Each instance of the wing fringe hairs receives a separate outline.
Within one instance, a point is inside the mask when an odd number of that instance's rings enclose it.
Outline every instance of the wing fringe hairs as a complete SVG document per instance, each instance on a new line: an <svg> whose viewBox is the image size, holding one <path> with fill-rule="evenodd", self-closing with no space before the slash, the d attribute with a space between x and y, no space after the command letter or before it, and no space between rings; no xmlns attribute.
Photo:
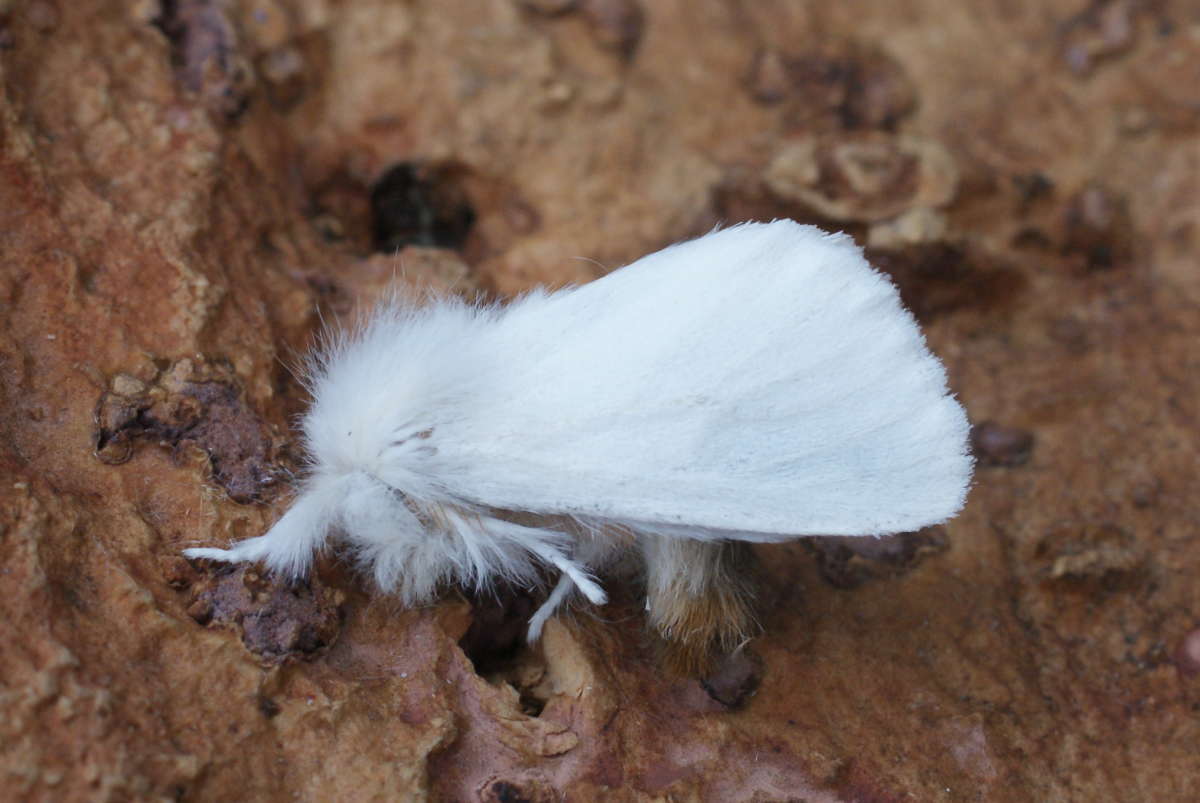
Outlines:
<svg viewBox="0 0 1200 803"><path fill-rule="evenodd" d="M558 571L559 581L529 624L530 640L576 589L595 605L607 599L594 574L623 552L636 548L646 563L649 620L673 648L673 662L683 671L701 671L715 651L733 648L754 630L744 542L775 542L811 535L885 535L946 521L964 504L972 470L966 414L948 391L945 373L889 279L872 269L849 237L786 221L742 224L664 249L587 285L553 292L535 291L505 306L475 305L447 297L385 303L357 330L331 338L309 361L307 383L314 399L302 425L309 466L291 509L265 534L230 547L186 549L188 557L261 562L281 575L300 576L333 533L378 586L410 606L425 602L451 582L484 591L498 580L535 584L545 567Z"/></svg>

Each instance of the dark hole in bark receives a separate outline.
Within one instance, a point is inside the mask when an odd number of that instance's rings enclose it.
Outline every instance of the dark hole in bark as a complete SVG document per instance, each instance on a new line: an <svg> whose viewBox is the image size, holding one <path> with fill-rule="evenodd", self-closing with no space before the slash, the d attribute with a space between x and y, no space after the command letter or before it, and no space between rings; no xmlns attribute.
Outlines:
<svg viewBox="0 0 1200 803"><path fill-rule="evenodd" d="M394 252L407 245L433 246L458 249L463 245L475 220L475 212L468 200L458 172L448 167L421 166L411 163L400 163L385 172L372 188L370 195L373 245L378 252Z"/></svg>

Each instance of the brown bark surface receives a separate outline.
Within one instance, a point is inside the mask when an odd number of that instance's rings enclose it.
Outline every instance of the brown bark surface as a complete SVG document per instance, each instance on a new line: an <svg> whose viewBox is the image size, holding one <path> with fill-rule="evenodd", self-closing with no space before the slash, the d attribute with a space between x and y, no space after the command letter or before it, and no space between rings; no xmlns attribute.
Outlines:
<svg viewBox="0 0 1200 803"><path fill-rule="evenodd" d="M1181 800L1200 799L1200 527L1197 436L1200 392L1200 19L1192 3L1163 0L1047 2L634 0L359 2L328 0L0 0L0 786L4 799L57 800ZM973 420L980 467L966 511L947 526L868 545L836 538L763 547L764 635L705 683L664 677L631 580L610 580L614 603L550 623L541 646L526 649L516 638L534 600L512 593L503 606L454 594L430 609L403 611L328 558L306 588L287 588L247 568L223 573L182 560L180 550L258 535L284 507L298 457L289 423L306 402L289 368L320 326L397 283L509 295L543 283L579 282L722 221L786 216L852 232L901 286Z"/></svg>

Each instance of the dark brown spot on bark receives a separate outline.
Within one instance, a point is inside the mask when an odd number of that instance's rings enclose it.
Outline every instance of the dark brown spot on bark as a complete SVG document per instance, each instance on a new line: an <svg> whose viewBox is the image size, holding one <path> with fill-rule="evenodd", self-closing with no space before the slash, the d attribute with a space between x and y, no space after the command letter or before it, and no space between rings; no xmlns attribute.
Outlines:
<svg viewBox="0 0 1200 803"><path fill-rule="evenodd" d="M234 373L221 363L199 364L186 359L169 367L149 386L122 375L114 378L110 388L100 398L95 415L97 424L95 447L100 460L114 466L130 459L138 442L150 441L170 447L177 460L184 460L189 448L196 447L207 456L214 481L226 490L233 500L243 504L259 500L267 490L277 485L283 470L277 463L279 449L259 416L246 404Z"/></svg>
<svg viewBox="0 0 1200 803"><path fill-rule="evenodd" d="M986 421L972 427L970 438L972 449L981 466L1002 467L1013 467L1025 464L1031 456L1035 440L1033 434L1027 430L1006 426L990 421Z"/></svg>
<svg viewBox="0 0 1200 803"><path fill-rule="evenodd" d="M253 72L241 57L235 28L226 15L225 4L212 0L163 0L156 24L171 43L173 61L180 81L187 90L200 95L211 110L230 120L240 116L249 105L253 84Z"/></svg>
<svg viewBox="0 0 1200 803"><path fill-rule="evenodd" d="M487 782L479 791L479 798L482 803L550 803L559 800L557 793L550 787L542 783L531 780L518 781L501 779L495 779Z"/></svg>
<svg viewBox="0 0 1200 803"><path fill-rule="evenodd" d="M878 269L889 274L897 284L904 303L920 321L926 322L943 315L966 309L989 311L1004 309L1011 305L1027 285L1027 281L1018 270L975 249L945 242L931 242L898 249L867 249L867 259Z"/></svg>
<svg viewBox="0 0 1200 803"><path fill-rule="evenodd" d="M626 58L632 56L641 38L644 25L644 15L641 7L636 0L581 0L579 6L580 10L590 23L597 41L603 46L616 51Z"/></svg>
<svg viewBox="0 0 1200 803"><path fill-rule="evenodd" d="M761 658L749 650L743 649L723 657L717 661L712 671L700 680L701 685L712 699L726 707L734 709L742 707L745 703L757 690L763 674L763 664Z"/></svg>
<svg viewBox="0 0 1200 803"><path fill-rule="evenodd" d="M1123 267L1133 262L1135 231L1125 199L1102 187L1093 185L1085 188L1070 199L1064 215L1064 239L1062 251L1075 268L1081 271L1095 271Z"/></svg>
<svg viewBox="0 0 1200 803"><path fill-rule="evenodd" d="M914 569L929 556L945 552L949 545L945 529L939 524L916 531L878 538L855 536L829 536L804 539L802 543L816 556L819 574L834 588L852 589L872 580L899 576Z"/></svg>
<svg viewBox="0 0 1200 803"><path fill-rule="evenodd" d="M227 627L239 633L246 647L266 663L275 664L291 658L312 659L335 641L341 627L341 593L326 587L315 577L303 583L293 583L261 575L252 567L240 566L229 570L225 566L196 585L187 612L200 624Z"/></svg>

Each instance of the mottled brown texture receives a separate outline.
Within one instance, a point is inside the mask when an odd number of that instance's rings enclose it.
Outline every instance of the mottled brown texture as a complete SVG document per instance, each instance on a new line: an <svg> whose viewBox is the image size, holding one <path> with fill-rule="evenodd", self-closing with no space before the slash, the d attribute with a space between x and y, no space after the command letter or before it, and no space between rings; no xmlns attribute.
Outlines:
<svg viewBox="0 0 1200 803"><path fill-rule="evenodd" d="M245 646L265 663L279 663L291 657L311 659L335 641L340 629L340 606L343 594L325 587L317 578L292 582L272 577L263 577L255 568L222 566L191 589L187 613L199 623L206 626L229 627L239 633Z"/></svg>
<svg viewBox="0 0 1200 803"><path fill-rule="evenodd" d="M780 148L763 174L767 185L779 198L808 206L816 215L843 223L855 221L876 222L892 219L912 208L941 208L951 202L957 193L958 173L950 154L938 143L916 137L875 132L861 133L846 130L821 136L795 135Z"/></svg>
<svg viewBox="0 0 1200 803"><path fill-rule="evenodd" d="M235 118L247 108L253 86L253 73L245 62L245 55L240 49L235 27L218 0L162 0L159 13L154 21L172 44L172 57L180 82L190 91L202 97L213 111L228 118Z"/></svg>
<svg viewBox="0 0 1200 803"><path fill-rule="evenodd" d="M196 447L208 457L213 480L236 502L247 503L259 500L265 490L276 487L285 471L275 463L278 448L262 421L245 405L230 366L224 363L200 364L185 358L161 371L149 383L125 373L114 376L107 391L101 395L96 412L96 455L110 466L122 463L134 456L136 441L146 441L170 447L176 461L185 462L189 447Z"/></svg>
<svg viewBox="0 0 1200 803"><path fill-rule="evenodd" d="M0 785L13 800L988 800L1190 800L1200 798L1198 457L1200 304L1200 48L1193 6L1180 0L1043 3L856 2L465 2L14 0L0 3L0 658ZM1029 433L1036 444L1022 464L980 468L966 509L934 541L760 545L763 634L746 647L762 663L697 680L668 677L635 579L606 580L612 604L573 607L530 649L512 637L533 601L478 613L453 590L434 607L402 611L328 554L319 561L309 596L180 560L181 549L259 535L285 507L303 391L288 371L325 321L344 321L391 285L507 296L538 285L587 281L660 245L748 216L792 216L850 231L896 276L972 418ZM370 188L401 163L435 168L474 213L458 252L415 246L375 253ZM207 627L188 613L215 593Z"/></svg>
<svg viewBox="0 0 1200 803"><path fill-rule="evenodd" d="M627 57L632 55L642 36L644 21L644 14L641 7L642 0L579 0L579 9L591 25L597 41L603 46L614 50Z"/></svg>
<svg viewBox="0 0 1200 803"><path fill-rule="evenodd" d="M1063 250L1077 267L1083 270L1098 270L1130 266L1134 256L1134 242L1136 237L1126 200L1099 186L1088 185L1068 201L1064 226L1066 234Z"/></svg>
<svg viewBox="0 0 1200 803"><path fill-rule="evenodd" d="M869 47L852 39L828 39L813 36L806 41L791 43L786 51L764 50L756 54L748 77L749 89L756 100L769 104L786 102L784 117L788 125L800 129L830 129L836 131L864 128L893 128L898 121L912 111L915 105L915 91L903 68L883 50Z"/></svg>
<svg viewBox="0 0 1200 803"><path fill-rule="evenodd" d="M883 577L897 577L913 569L925 559L946 551L949 547L945 526L935 525L915 532L877 538L837 536L823 536L806 539L800 542L814 553L821 578L835 588L850 589L856 588L866 582Z"/></svg>

